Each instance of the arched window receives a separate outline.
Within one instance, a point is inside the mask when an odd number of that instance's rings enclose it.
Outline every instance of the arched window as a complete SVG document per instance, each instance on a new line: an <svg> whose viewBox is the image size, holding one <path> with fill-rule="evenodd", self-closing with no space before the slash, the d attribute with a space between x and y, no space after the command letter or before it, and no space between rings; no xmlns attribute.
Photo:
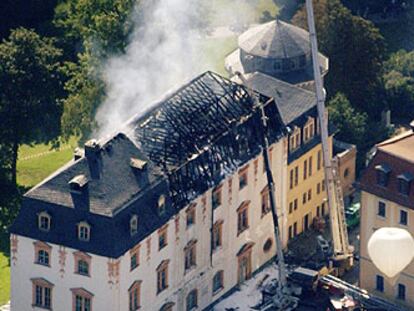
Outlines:
<svg viewBox="0 0 414 311"><path fill-rule="evenodd" d="M75 273L82 275L89 276L90 276L91 259L92 257L86 253L78 251L73 253L74 257L75 265Z"/></svg>
<svg viewBox="0 0 414 311"><path fill-rule="evenodd" d="M198 290L194 289L187 295L186 304L186 310L189 311L196 310L197 308L197 291Z"/></svg>
<svg viewBox="0 0 414 311"><path fill-rule="evenodd" d="M46 212L45 211L38 214L38 228L43 231L49 231L50 229L51 220L51 216Z"/></svg>
<svg viewBox="0 0 414 311"><path fill-rule="evenodd" d="M35 256L35 261L38 265L39 264L47 266L50 266L51 260L51 255L52 247L46 243L39 241L37 241L32 244L34 244Z"/></svg>
<svg viewBox="0 0 414 311"><path fill-rule="evenodd" d="M130 220L130 235L132 236L136 234L138 230L138 219L137 215L133 215Z"/></svg>
<svg viewBox="0 0 414 311"><path fill-rule="evenodd" d="M78 272L79 274L88 275L89 273L89 264L85 261L83 260L79 260L78 263Z"/></svg>
<svg viewBox="0 0 414 311"><path fill-rule="evenodd" d="M78 224L78 239L82 241L89 241L90 239L90 226L89 224L85 222L82 222Z"/></svg>

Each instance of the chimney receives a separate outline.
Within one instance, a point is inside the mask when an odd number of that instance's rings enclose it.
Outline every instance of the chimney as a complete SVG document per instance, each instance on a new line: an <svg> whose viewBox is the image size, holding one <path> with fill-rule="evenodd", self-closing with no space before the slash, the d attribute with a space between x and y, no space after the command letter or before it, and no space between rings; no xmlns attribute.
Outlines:
<svg viewBox="0 0 414 311"><path fill-rule="evenodd" d="M82 149L81 149L77 147L76 149L75 147L74 154L74 159L75 161L79 159L83 156L83 152Z"/></svg>
<svg viewBox="0 0 414 311"><path fill-rule="evenodd" d="M77 208L85 210L89 210L89 199L88 184L88 180L86 176L82 174L78 175L73 178L68 182L70 189L71 196L73 201L74 207Z"/></svg>
<svg viewBox="0 0 414 311"><path fill-rule="evenodd" d="M92 179L99 179L100 175L100 146L96 139L92 139L88 141L87 141L84 146L84 152L86 159L87 159L90 172Z"/></svg>

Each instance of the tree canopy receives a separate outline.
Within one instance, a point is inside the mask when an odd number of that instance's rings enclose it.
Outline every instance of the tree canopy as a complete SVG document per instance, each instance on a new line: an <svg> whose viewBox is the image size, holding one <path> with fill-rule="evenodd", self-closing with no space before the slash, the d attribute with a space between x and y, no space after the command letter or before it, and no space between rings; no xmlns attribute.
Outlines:
<svg viewBox="0 0 414 311"><path fill-rule="evenodd" d="M396 53L392 54L390 58L384 64L384 82L387 102L393 115L399 118L411 120L414 116L414 51L408 52L402 50Z"/></svg>
<svg viewBox="0 0 414 311"><path fill-rule="evenodd" d="M62 79L59 62L62 51L55 47L52 39L41 37L33 31L21 28L12 31L10 37L0 44L0 129L2 142L12 146L12 181L16 182L16 163L19 144L27 144L50 141L58 136L60 132L61 105L58 100L63 96Z"/></svg>
<svg viewBox="0 0 414 311"><path fill-rule="evenodd" d="M371 22L354 15L337 0L320 0L314 2L315 21L318 34L319 50L330 58L330 71L325 80L328 96L340 92L345 94L355 108L360 111L370 112L370 114L378 116L384 108L384 103L377 95L381 93L381 68L385 50L384 40L379 31ZM306 8L302 7L293 18L293 22L300 27L307 28Z"/></svg>

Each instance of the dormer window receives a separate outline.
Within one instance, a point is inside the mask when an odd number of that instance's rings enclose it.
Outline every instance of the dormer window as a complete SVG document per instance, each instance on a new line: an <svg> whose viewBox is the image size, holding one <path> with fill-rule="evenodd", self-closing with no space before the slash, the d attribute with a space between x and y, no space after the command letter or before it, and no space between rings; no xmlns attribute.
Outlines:
<svg viewBox="0 0 414 311"><path fill-rule="evenodd" d="M375 165L375 169L377 173L377 183L378 185L386 187L388 184L389 174L391 171L391 169L389 165L385 163L384 163L376 166Z"/></svg>
<svg viewBox="0 0 414 311"><path fill-rule="evenodd" d="M82 174L83 175L78 175L69 181L70 190L73 192L81 192L86 186L88 182L88 180L86 176Z"/></svg>
<svg viewBox="0 0 414 311"><path fill-rule="evenodd" d="M89 241L90 239L90 226L89 224L85 222L82 222L78 224L78 239L82 241Z"/></svg>
<svg viewBox="0 0 414 311"><path fill-rule="evenodd" d="M50 215L46 212L42 212L38 214L38 228L43 231L50 231L51 219Z"/></svg>
<svg viewBox="0 0 414 311"><path fill-rule="evenodd" d="M158 200L158 212L159 216L161 216L165 214L166 210L165 200L165 196L163 195L161 195Z"/></svg>
<svg viewBox="0 0 414 311"><path fill-rule="evenodd" d="M130 158L130 165L131 167L140 171L142 171L146 168L147 164L147 162L143 160L136 158Z"/></svg>
<svg viewBox="0 0 414 311"><path fill-rule="evenodd" d="M414 179L414 176L410 173L407 172L397 176L398 180L398 190L400 194L406 195L408 196L410 192L411 181Z"/></svg>
<svg viewBox="0 0 414 311"><path fill-rule="evenodd" d="M138 219L137 215L133 215L130 220L130 235L132 236L136 234L137 234L138 228Z"/></svg>
<svg viewBox="0 0 414 311"><path fill-rule="evenodd" d="M314 118L310 117L309 117L307 122L304 127L304 142L306 142L313 138L315 133Z"/></svg>
<svg viewBox="0 0 414 311"><path fill-rule="evenodd" d="M300 148L301 140L301 132L299 127L295 126L295 127L292 133L289 138L289 150L292 151L296 150L299 146Z"/></svg>

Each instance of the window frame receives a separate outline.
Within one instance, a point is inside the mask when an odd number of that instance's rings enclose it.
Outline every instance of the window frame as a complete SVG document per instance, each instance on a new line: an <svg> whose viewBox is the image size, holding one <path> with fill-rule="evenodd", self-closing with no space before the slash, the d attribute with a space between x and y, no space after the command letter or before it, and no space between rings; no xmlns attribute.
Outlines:
<svg viewBox="0 0 414 311"><path fill-rule="evenodd" d="M212 247L213 251L215 251L222 247L223 243L222 237L223 237L222 233L222 229L224 221L222 220L218 220L214 223L213 228L213 236L212 243L213 243Z"/></svg>
<svg viewBox="0 0 414 311"><path fill-rule="evenodd" d="M186 311L192 311L197 309L198 307L198 293L197 289L193 289L187 294L186 299ZM189 305L189 300L191 297L196 299L192 299L192 301L194 304Z"/></svg>
<svg viewBox="0 0 414 311"><path fill-rule="evenodd" d="M47 267L51 267L52 253L52 247L46 243L41 241L37 241L33 243L34 245L34 256L35 258L34 263L43 266ZM45 254L46 262L44 262L40 254L40 252L44 253Z"/></svg>
<svg viewBox="0 0 414 311"><path fill-rule="evenodd" d="M215 295L219 292L224 289L224 272L223 270L219 270L214 274L213 279L212 289L213 295ZM218 287L217 284L217 278L218 280Z"/></svg>
<svg viewBox="0 0 414 311"><path fill-rule="evenodd" d="M135 311L140 309L141 307L141 285L142 281L140 280L135 280L131 285L128 290L128 301L129 311Z"/></svg>
<svg viewBox="0 0 414 311"><path fill-rule="evenodd" d="M159 265L156 270L157 274L157 295L159 294L168 288L168 276L169 260L167 259L168 260L163 260Z"/></svg>
<svg viewBox="0 0 414 311"><path fill-rule="evenodd" d="M261 194L261 219L271 211L270 196L270 190L268 186L266 186L262 189Z"/></svg>
<svg viewBox="0 0 414 311"><path fill-rule="evenodd" d="M399 224L404 226L408 226L408 212L406 210L400 209L399 218ZM403 222L403 218L402 215L405 215L405 222Z"/></svg>
<svg viewBox="0 0 414 311"><path fill-rule="evenodd" d="M240 204L240 205L237 210L237 236L238 236L249 228L249 216L248 214L250 201L245 201Z"/></svg>
<svg viewBox="0 0 414 311"><path fill-rule="evenodd" d="M220 185L216 187L212 190L212 208L215 209L222 205L222 185Z"/></svg>
<svg viewBox="0 0 414 311"><path fill-rule="evenodd" d="M79 251L77 251L73 253L74 259L74 273L78 275L91 277L91 262L92 258L89 254ZM85 262L87 265L87 273L80 271L80 267L79 263L81 262Z"/></svg>
<svg viewBox="0 0 414 311"><path fill-rule="evenodd" d="M189 241L185 247L184 250L184 268L185 272L189 271L197 266L197 240L193 239L194 240Z"/></svg>
<svg viewBox="0 0 414 311"><path fill-rule="evenodd" d="M45 232L49 232L51 227L51 216L48 212L44 211L43 211L39 213L38 214L38 229ZM43 219L47 219L47 228L45 228L42 226L43 222L42 221Z"/></svg>
<svg viewBox="0 0 414 311"><path fill-rule="evenodd" d="M166 224L158 230L158 250L160 251L165 248L168 244L168 224ZM161 243L161 238L163 238L162 240L165 242Z"/></svg>
<svg viewBox="0 0 414 311"><path fill-rule="evenodd" d="M130 271L132 271L140 265L140 244L135 245L130 251ZM133 265L133 258L135 258L135 262Z"/></svg>
<svg viewBox="0 0 414 311"><path fill-rule="evenodd" d="M406 285L404 284L398 283L397 286L397 293L396 298L400 300L405 301L406 299L407 294L406 291Z"/></svg>
<svg viewBox="0 0 414 311"><path fill-rule="evenodd" d="M384 292L384 277L380 275L376 275L375 288L375 290L380 292Z"/></svg>
<svg viewBox="0 0 414 311"><path fill-rule="evenodd" d="M54 284L43 278L33 278L31 279L32 285L32 307L40 308L50 310L52 310L53 306L53 290ZM38 287L40 290L40 303L38 300ZM46 299L47 295L49 299Z"/></svg>
<svg viewBox="0 0 414 311"><path fill-rule="evenodd" d="M245 189L248 185L248 165L243 168L239 170L238 174L239 182L239 191Z"/></svg>
<svg viewBox="0 0 414 311"><path fill-rule="evenodd" d="M135 214L131 216L130 221L130 236L133 236L137 234L138 232L138 216Z"/></svg>
<svg viewBox="0 0 414 311"><path fill-rule="evenodd" d="M71 289L72 295L72 309L73 311L77 311L77 305L78 297L82 298L81 299L81 311L92 311L93 309L93 299L94 295L90 292L83 288L73 288ZM90 310L86 309L86 302L89 301L89 309Z"/></svg>
<svg viewBox="0 0 414 311"><path fill-rule="evenodd" d="M377 212L377 216L384 218L386 218L386 203L382 201L378 201ZM382 209L383 207L383 214L381 213Z"/></svg>
<svg viewBox="0 0 414 311"><path fill-rule="evenodd" d="M83 221L77 224L77 234L78 240L86 242L90 241L91 233L91 226L85 221ZM85 237L85 233L86 231L86 235ZM85 230L82 230L83 229Z"/></svg>
<svg viewBox="0 0 414 311"><path fill-rule="evenodd" d="M186 209L186 227L187 229L196 224L196 206L193 202L193 204L189 204L191 205Z"/></svg>

